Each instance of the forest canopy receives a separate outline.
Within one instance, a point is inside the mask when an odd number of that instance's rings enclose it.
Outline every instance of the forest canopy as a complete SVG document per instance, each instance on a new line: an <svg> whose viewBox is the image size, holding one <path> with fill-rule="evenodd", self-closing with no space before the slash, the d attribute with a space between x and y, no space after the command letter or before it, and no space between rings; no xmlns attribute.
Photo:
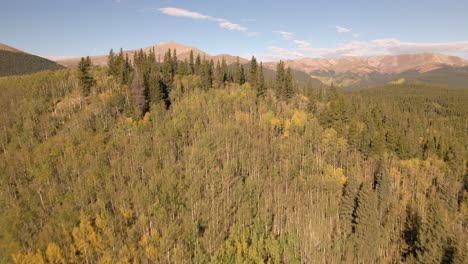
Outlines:
<svg viewBox="0 0 468 264"><path fill-rule="evenodd" d="M0 78L0 198L0 263L266 263L466 263L467 253L468 176L467 172L468 142L468 92L464 90L402 84L350 91L334 86L318 86L295 81L290 70L280 61L274 79L265 80L262 64L253 58L248 65L207 60L192 55L186 61L178 61L176 50L168 50L159 62L155 53L137 52L132 62L121 53L110 52L108 66L94 66L84 57L79 68Z"/></svg>

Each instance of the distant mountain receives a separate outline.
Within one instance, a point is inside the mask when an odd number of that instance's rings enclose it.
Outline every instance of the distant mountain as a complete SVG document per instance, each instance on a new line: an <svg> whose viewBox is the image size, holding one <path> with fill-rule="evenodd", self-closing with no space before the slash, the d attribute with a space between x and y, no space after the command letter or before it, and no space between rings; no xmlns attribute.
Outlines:
<svg viewBox="0 0 468 264"><path fill-rule="evenodd" d="M419 54L382 55L369 57L359 57L349 56L334 58L302 58L291 60L286 60L285 65L295 69L303 71L307 73L321 72L337 74L348 73L352 73L364 75L376 72L389 74L390 73L398 73L410 70L417 70L420 72L424 72L447 66L468 66L468 61L459 57L440 54L428 53L423 53ZM275 66L276 62L271 63L264 64L271 68Z"/></svg>
<svg viewBox="0 0 468 264"><path fill-rule="evenodd" d="M14 48L0 43L0 77L3 76L16 75L29 74L40 71L49 70L55 70L65 68L53 61L34 55L30 54Z"/></svg>
<svg viewBox="0 0 468 264"><path fill-rule="evenodd" d="M314 78L326 84L333 84L345 87L367 87L384 84L389 82L402 81L421 82L425 84L450 84L458 87L465 86L468 82L468 75L464 75L464 67L468 66L468 61L459 57L440 54L428 53L423 53L419 54L384 55L369 57L350 57L352 56L333 58L303 58L292 60L286 60L285 65L294 69L305 72ZM276 62L266 63L265 66L273 70L276 66Z"/></svg>
<svg viewBox="0 0 468 264"><path fill-rule="evenodd" d="M148 53L153 49L158 59L162 60L164 55L169 49L176 50L178 60L183 60L188 59L192 50L195 57L199 54L201 57L205 57L207 59L213 59L213 61L220 61L224 58L228 64L235 63L238 57L226 54L215 55L211 55L205 52L194 47L186 46L179 43L173 42L162 42L149 47L142 48L143 52ZM67 67L77 67L79 62L80 58L70 58L66 59L58 60L57 63ZM108 56L106 53L106 55L94 56L90 57L94 65L106 65ZM132 50L124 51L124 54L128 55L129 59L132 60L134 53L141 49ZM243 63L249 62L246 59L240 58L240 62ZM115 51L116 53L119 51Z"/></svg>

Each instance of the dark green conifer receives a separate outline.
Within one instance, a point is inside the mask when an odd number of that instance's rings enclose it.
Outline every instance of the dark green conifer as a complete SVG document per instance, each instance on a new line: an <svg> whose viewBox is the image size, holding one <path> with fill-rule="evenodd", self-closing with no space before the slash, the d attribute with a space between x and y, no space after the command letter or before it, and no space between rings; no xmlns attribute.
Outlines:
<svg viewBox="0 0 468 264"><path fill-rule="evenodd" d="M95 81L90 72L92 65L92 63L89 57L89 56L85 58L82 57L78 66L79 72L79 76L82 94L83 96L87 96L90 94L92 86L94 86L95 82Z"/></svg>

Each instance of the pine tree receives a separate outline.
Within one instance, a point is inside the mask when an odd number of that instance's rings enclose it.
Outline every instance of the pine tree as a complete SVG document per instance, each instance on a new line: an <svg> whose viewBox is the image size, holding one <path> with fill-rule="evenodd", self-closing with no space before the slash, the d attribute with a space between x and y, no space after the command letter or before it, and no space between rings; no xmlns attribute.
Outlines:
<svg viewBox="0 0 468 264"><path fill-rule="evenodd" d="M188 75L189 74L194 74L195 72L195 66L194 59L193 50L190 50L189 61Z"/></svg>
<svg viewBox="0 0 468 264"><path fill-rule="evenodd" d="M257 81L256 85L257 95L259 97L265 97L266 91L264 75L263 70L263 65L261 62L260 65L259 69L257 73Z"/></svg>
<svg viewBox="0 0 468 264"><path fill-rule="evenodd" d="M202 64L200 54L197 54L196 61L195 59L194 72L195 74L200 75L202 70L201 67Z"/></svg>
<svg viewBox="0 0 468 264"><path fill-rule="evenodd" d="M226 61L223 56L221 64L221 68L223 75L223 83L227 82L228 78L228 67Z"/></svg>
<svg viewBox="0 0 468 264"><path fill-rule="evenodd" d="M292 97L293 91L292 74L291 69L292 68L288 67L286 72L285 81L285 94L286 98L290 99Z"/></svg>
<svg viewBox="0 0 468 264"><path fill-rule="evenodd" d="M357 251L359 262L368 263L375 263L378 257L380 235L379 224L379 220L377 208L377 198L374 192L373 192L371 184L365 182L361 187L358 195L356 212L355 217L356 222L355 227L355 232L357 240L356 247L357 245Z"/></svg>
<svg viewBox="0 0 468 264"><path fill-rule="evenodd" d="M89 56L85 58L82 57L78 66L79 72L79 76L82 94L83 96L87 96L90 94L92 86L94 86L95 82L93 77L91 75L90 70L92 66L91 60L90 60Z"/></svg>
<svg viewBox="0 0 468 264"><path fill-rule="evenodd" d="M374 175L374 179L375 189L377 193L378 207L381 213L382 214L386 209L388 205L388 201L390 200L391 191L390 186L390 180L388 172L384 161L380 160L378 164L377 169Z"/></svg>
<svg viewBox="0 0 468 264"><path fill-rule="evenodd" d="M444 229L444 225L442 221L442 215L440 205L440 201L436 199L431 201L424 221L423 222L418 243L418 249L419 249L416 253L416 258L419 263L440 263L442 259L443 254L444 236L445 231Z"/></svg>
<svg viewBox="0 0 468 264"><path fill-rule="evenodd" d="M285 74L284 62L280 60L281 61L277 64L276 75L276 89L277 97L280 98L284 99L284 95L285 87L284 88L285 83L286 73Z"/></svg>
<svg viewBox="0 0 468 264"><path fill-rule="evenodd" d="M208 61L209 60L204 60L202 64L201 78L204 89L209 89L212 87L213 79L213 75L212 62Z"/></svg>
<svg viewBox="0 0 468 264"><path fill-rule="evenodd" d="M115 54L114 53L113 49L111 49L108 56L108 75L116 77L118 76L119 70L117 62L118 62Z"/></svg>
<svg viewBox="0 0 468 264"><path fill-rule="evenodd" d="M149 104L156 103L163 99L164 98L164 94L162 89L161 88L161 82L160 73L158 69L154 67L150 70L148 81L148 100Z"/></svg>
<svg viewBox="0 0 468 264"><path fill-rule="evenodd" d="M341 200L340 208L339 213L341 228L341 232L346 235L352 234L353 229L353 225L355 220L354 217L357 204L356 205L357 199L357 189L358 185L356 181L349 177L343 190L343 194Z"/></svg>
<svg viewBox="0 0 468 264"><path fill-rule="evenodd" d="M236 83L241 85L244 84L245 80L244 68L243 67L240 63L239 57L238 56L234 67L233 81Z"/></svg>
<svg viewBox="0 0 468 264"><path fill-rule="evenodd" d="M148 110L148 102L147 98L148 94L147 88L145 87L143 79L138 67L135 67L135 69L133 79L131 86L131 93L135 110L136 117L140 117L144 115Z"/></svg>
<svg viewBox="0 0 468 264"><path fill-rule="evenodd" d="M257 76L258 78L257 67L258 67L257 62L254 56L253 55L250 64L250 66L247 78L247 81L250 83L251 87L257 87Z"/></svg>
<svg viewBox="0 0 468 264"><path fill-rule="evenodd" d="M122 68L121 72L122 78L121 76L122 84L128 85L130 83L131 77L133 70L129 59L127 53L125 56L125 59L122 64Z"/></svg>

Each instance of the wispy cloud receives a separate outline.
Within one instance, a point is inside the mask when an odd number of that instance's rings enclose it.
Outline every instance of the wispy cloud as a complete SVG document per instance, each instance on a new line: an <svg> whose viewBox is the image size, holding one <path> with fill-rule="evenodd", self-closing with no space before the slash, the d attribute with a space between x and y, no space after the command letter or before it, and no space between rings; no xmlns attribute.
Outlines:
<svg viewBox="0 0 468 264"><path fill-rule="evenodd" d="M455 54L467 56L468 54L468 41L449 42L441 43L429 43L407 42L403 42L397 39L378 39L367 42L354 41L346 43L342 43L333 48L316 48L311 46L311 43L301 40L293 40L299 50L304 53L318 55L325 57L350 56L369 56L381 54L394 54L417 53L427 52L434 53L438 53Z"/></svg>
<svg viewBox="0 0 468 264"><path fill-rule="evenodd" d="M339 33L347 33L351 32L351 30L345 27L344 27L337 25L336 27L336 31Z"/></svg>
<svg viewBox="0 0 468 264"><path fill-rule="evenodd" d="M279 54L280 55L284 56L285 58L296 57L304 57L304 55L302 53L294 51L288 50L289 49L274 46L270 46L269 49Z"/></svg>
<svg viewBox="0 0 468 264"><path fill-rule="evenodd" d="M294 59L304 57L305 55L299 52L280 47L275 46L271 46L267 48L273 53L261 53L253 54L251 53L245 54L241 57L248 58L254 56L256 57L258 61L267 62L272 61L276 61L288 59Z"/></svg>
<svg viewBox="0 0 468 264"><path fill-rule="evenodd" d="M159 11L167 15L179 17L186 17L194 19L200 19L204 20L209 19L212 17L204 15L197 12L195 12L179 8L170 7L166 7L164 8L159 8Z"/></svg>
<svg viewBox="0 0 468 264"><path fill-rule="evenodd" d="M289 40L293 35L293 33L292 32L282 31L273 31L276 33L281 34L281 36L282 36L284 40Z"/></svg>
<svg viewBox="0 0 468 264"><path fill-rule="evenodd" d="M230 30L242 31L246 31L248 29L247 28L239 24L233 23L226 19L210 16L197 12L179 8L171 7L163 7L165 8L160 8L157 10L164 14L171 16L180 17L184 17L199 20L207 20L214 21L218 22L219 27L224 28Z"/></svg>

